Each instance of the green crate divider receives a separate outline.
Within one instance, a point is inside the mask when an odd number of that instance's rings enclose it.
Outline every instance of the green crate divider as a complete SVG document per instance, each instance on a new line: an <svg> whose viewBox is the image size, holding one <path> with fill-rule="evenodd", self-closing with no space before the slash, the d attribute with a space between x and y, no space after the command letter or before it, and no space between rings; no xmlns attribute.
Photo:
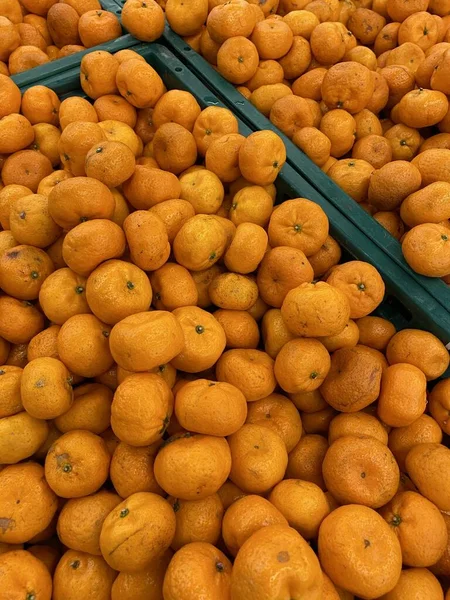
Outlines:
<svg viewBox="0 0 450 600"><path fill-rule="evenodd" d="M419 328L432 332L446 344L450 343L450 314L414 280L393 261L372 241L306 180L289 165L285 164L277 180L277 204L291 198L306 197L319 204L327 215L330 222L330 233L341 245L346 259L367 261L377 268L385 281L387 293L384 300L377 313L393 321L398 329L409 327ZM168 89L176 88L187 91L194 95L202 108L209 106L225 106L169 49L161 45L154 43L135 46L133 50L139 53L159 73ZM54 76L40 83L52 89L62 98L74 95L85 96L80 87L79 66L60 75ZM250 134L252 130L239 118L239 131L246 136Z"/></svg>
<svg viewBox="0 0 450 600"><path fill-rule="evenodd" d="M294 144L228 82L201 56L196 52L166 24L165 32L159 41L172 50L209 88L253 130L268 129L276 132L284 141L287 151L287 161L297 171L350 220L360 229L411 277L429 292L445 309L450 310L450 287L439 279L424 277L414 272L408 265L403 257L400 243L393 237L340 188ZM125 0L116 0L123 4Z"/></svg>
<svg viewBox="0 0 450 600"><path fill-rule="evenodd" d="M83 56L93 51L102 50L114 53L120 50L131 47L140 43L137 39L125 32L125 34L116 39L106 43L92 47L76 54L53 61L10 77L18 86L25 89L34 85L39 85L43 79L69 70L77 66ZM103 9L113 13L120 19L121 9L115 0L100 0Z"/></svg>
<svg viewBox="0 0 450 600"><path fill-rule="evenodd" d="M117 16L120 20L120 17L121 11L118 9L117 0L99 0L101 5L102 9L111 12Z"/></svg>

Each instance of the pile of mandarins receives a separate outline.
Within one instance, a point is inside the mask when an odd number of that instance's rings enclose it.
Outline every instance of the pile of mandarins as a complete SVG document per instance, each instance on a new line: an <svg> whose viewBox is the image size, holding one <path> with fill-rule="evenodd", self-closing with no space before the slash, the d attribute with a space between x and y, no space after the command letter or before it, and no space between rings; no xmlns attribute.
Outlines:
<svg viewBox="0 0 450 600"><path fill-rule="evenodd" d="M22 95L10 78L0 75L0 143L2 188L0 198L0 597L17 600L377 600L443 600L450 576L450 451L441 441L450 431L450 379L441 378L449 367L449 352L430 332L410 329L397 332L393 324L372 314L384 299L385 285L376 268L362 261L341 262L341 248L329 234L328 218L318 204L300 197L274 207L276 178L286 158L282 140L269 130L241 136L233 113L215 105L202 110L191 93L166 89L159 75L138 55L128 49L115 55L93 51L81 60L81 86L92 102L76 95L61 101L51 89L37 85Z"/></svg>
<svg viewBox="0 0 450 600"><path fill-rule="evenodd" d="M118 18L111 12L103 10L98 0L19 0L0 0L0 75L14 75L35 67L115 39L122 35L122 29Z"/></svg>
<svg viewBox="0 0 450 600"><path fill-rule="evenodd" d="M416 272L431 277L441 277L450 284L450 114L448 96L450 92L450 0L249 0L168 0L163 3L169 25L211 64L301 149L346 192L401 242L405 259ZM157 5L153 0L126 0L123 23L134 35L140 35L125 18L136 4Z"/></svg>

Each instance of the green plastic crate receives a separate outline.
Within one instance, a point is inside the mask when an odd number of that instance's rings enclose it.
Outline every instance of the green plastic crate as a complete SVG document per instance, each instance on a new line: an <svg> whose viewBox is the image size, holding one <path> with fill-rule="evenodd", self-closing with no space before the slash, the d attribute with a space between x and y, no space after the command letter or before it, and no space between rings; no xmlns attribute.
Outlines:
<svg viewBox="0 0 450 600"><path fill-rule="evenodd" d="M344 258L348 260L363 260L371 263L379 270L385 282L387 291L385 300L376 312L392 321L399 330L408 327L420 328L432 332L446 344L450 343L450 314L422 287L393 261L372 241L309 183L287 163L283 168L276 182L278 195L277 204L291 198L306 197L318 203L326 213L330 222L330 233L340 244L344 252ZM160 75L168 89L174 88L188 91L194 95L202 108L209 106L225 106L168 48L157 44L141 44L133 47ZM79 66L63 73L39 82L51 88L62 98L77 95L85 96L80 87ZM239 130L245 136L250 135L251 129L239 119Z"/></svg>
<svg viewBox="0 0 450 600"><path fill-rule="evenodd" d="M139 41L129 34L125 34L110 42L92 47L76 54L56 60L12 76L11 78L19 87L24 88L34 85L39 85L43 79L69 70L77 66L84 55L97 50L102 50L114 53L125 48L129 48L140 43ZM115 0L99 0L102 8L114 14L120 19L121 9Z"/></svg>
<svg viewBox="0 0 450 600"><path fill-rule="evenodd" d="M204 82L221 100L253 130L270 129L278 133L286 145L288 162L307 181L313 186L362 231L412 278L429 292L446 310L450 310L450 287L439 279L424 277L414 272L404 260L400 243L393 237L340 188L294 144L228 82L201 56L196 52L179 36L166 25L165 31L160 41L175 53L180 60L190 68L200 80ZM116 0L123 4L126 0Z"/></svg>

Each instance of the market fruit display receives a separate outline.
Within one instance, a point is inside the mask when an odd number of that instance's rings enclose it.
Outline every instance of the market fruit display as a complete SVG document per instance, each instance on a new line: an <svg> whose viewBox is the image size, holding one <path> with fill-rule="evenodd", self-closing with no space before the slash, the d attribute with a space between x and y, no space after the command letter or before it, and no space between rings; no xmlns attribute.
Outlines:
<svg viewBox="0 0 450 600"><path fill-rule="evenodd" d="M168 23L194 50L198 52L255 107L261 112L341 188L402 244L403 257L412 269L422 275L450 280L450 239L448 234L450 214L450 116L450 9L447 2L395 0L329 0L217 1L197 0L194 4L168 0L164 4ZM189 19L185 18L187 6L196 6Z"/></svg>
<svg viewBox="0 0 450 600"><path fill-rule="evenodd" d="M87 97L75 95L62 100L47 86L31 87L22 94L9 77L2 76L0 227L0 596L30 600L199 600L283 600L394 599L443 600L450 575L450 489L446 475L450 465L450 451L445 444L450 404L449 352L430 331L401 329L378 314L385 296L385 282L373 264L344 258L324 210L310 199L299 197L277 203L277 178L287 157L283 141L271 130L242 135L234 113L218 105L202 108L190 92L166 88L159 74L139 55L127 49L114 55L96 50L81 60L80 84Z"/></svg>

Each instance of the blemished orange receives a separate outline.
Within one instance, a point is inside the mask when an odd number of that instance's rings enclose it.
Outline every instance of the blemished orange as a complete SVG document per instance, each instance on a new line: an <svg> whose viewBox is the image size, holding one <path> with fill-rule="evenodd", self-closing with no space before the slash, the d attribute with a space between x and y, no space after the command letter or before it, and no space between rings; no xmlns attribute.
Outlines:
<svg viewBox="0 0 450 600"><path fill-rule="evenodd" d="M171 505L174 511L176 518L176 532L171 544L171 548L176 551L187 544L194 542L204 542L213 544L217 544L221 531L221 527L224 510L219 494L215 493L201 500L185 501L169 496L168 501Z"/></svg>
<svg viewBox="0 0 450 600"><path fill-rule="evenodd" d="M256 185L264 186L273 183L286 160L286 150L283 142L279 136L271 131L261 131L250 134L239 149L239 167L242 174L247 180Z"/></svg>
<svg viewBox="0 0 450 600"><path fill-rule="evenodd" d="M153 466L156 454L162 442L160 440L149 446L132 446L124 442L119 442L113 453L110 468L110 477L116 491L122 498L126 498L135 493L140 492L150 492L163 495L163 491L157 483L154 474Z"/></svg>
<svg viewBox="0 0 450 600"><path fill-rule="evenodd" d="M181 36L195 36L205 22L208 14L208 4L207 0L199 0L191 5L189 8L182 2L178 0L167 0L165 8L165 12L169 23L172 29Z"/></svg>
<svg viewBox="0 0 450 600"><path fill-rule="evenodd" d="M137 600L139 595L151 598L152 596L161 598L164 575L170 561L173 555L172 551L169 549L159 557L153 560L150 566L146 569L132 573L123 571L118 574L112 586L111 593L111 600Z"/></svg>
<svg viewBox="0 0 450 600"><path fill-rule="evenodd" d="M380 317L372 316L367 316L355 321L359 330L359 343L381 351L385 350L391 338L395 335L396 331L395 326L387 320Z"/></svg>
<svg viewBox="0 0 450 600"><path fill-rule="evenodd" d="M401 549L398 540L382 517L372 509L359 505L352 504L338 508L325 518L319 531L319 556L322 567L335 585L352 593L369 598L377 598L391 591L397 583L400 576L402 566ZM346 543L342 544L344 538Z"/></svg>
<svg viewBox="0 0 450 600"><path fill-rule="evenodd" d="M122 229L115 223L107 219L93 219L81 223L72 229L65 235L62 246L62 257L67 266L80 275L88 276L100 263L106 260L122 256L125 250L126 238Z"/></svg>
<svg viewBox="0 0 450 600"><path fill-rule="evenodd" d="M116 75L119 66L119 62L110 53L102 51L96 51L90 53L83 57L80 67L80 82L83 89L88 96L94 100L105 94L113 94L117 92Z"/></svg>
<svg viewBox="0 0 450 600"><path fill-rule="evenodd" d="M425 374L419 369L413 365L405 363L396 363L385 370L382 377L380 395L378 399L378 414L381 420L389 426L398 427L408 426L418 419L425 412L427 401L427 394L426 390L427 382Z"/></svg>
<svg viewBox="0 0 450 600"><path fill-rule="evenodd" d="M121 63L118 67L116 77L116 84L120 94L131 104L137 108L145 108L154 107L156 103L163 94L164 90L164 86L162 80L156 71L147 63L137 59L132 59Z"/></svg>
<svg viewBox="0 0 450 600"><path fill-rule="evenodd" d="M197 146L193 134L183 126L176 123L165 123L156 130L152 143L154 156L160 168L178 175L195 164L197 157Z"/></svg>
<svg viewBox="0 0 450 600"><path fill-rule="evenodd" d="M268 354L259 350L247 349L232 349L223 353L216 365L216 376L218 381L224 381L233 385L242 391L248 402L259 400L266 397L273 392L276 386L276 380L274 374L274 361Z"/></svg>
<svg viewBox="0 0 450 600"><path fill-rule="evenodd" d="M21 244L5 251L0 258L0 284L3 289L3 291L21 300L33 300L38 297L40 288L45 280L54 270L52 261L44 251L34 246Z"/></svg>
<svg viewBox="0 0 450 600"><path fill-rule="evenodd" d="M374 82L368 68L360 64L353 61L349 61L332 66L327 72L322 83L322 97L327 106L331 109L341 108L353 114L358 112L366 107L374 91Z"/></svg>
<svg viewBox="0 0 450 600"><path fill-rule="evenodd" d="M400 472L392 453L385 444L374 438L350 435L336 439L330 446L324 459L323 466L324 479L328 489L340 504L358 504L368 506L375 509L383 506L392 499L398 489Z"/></svg>
<svg viewBox="0 0 450 600"><path fill-rule="evenodd" d="M153 42L162 35L164 28L164 14L159 4L153 0L148 1L132 0L128 0L125 4L122 10L122 16L123 24L132 35L144 42Z"/></svg>
<svg viewBox="0 0 450 600"><path fill-rule="evenodd" d="M182 225L175 238L173 244L173 251L177 262L186 268L192 271L202 271L207 269L218 261L224 253L226 249L227 239L226 231L217 218L212 215L197 214L188 220Z"/></svg>
<svg viewBox="0 0 450 600"><path fill-rule="evenodd" d="M92 272L86 283L86 299L92 312L102 321L113 325L131 314L144 311L150 306L152 298L152 291L150 283L145 273L135 265L124 261L112 260L103 263Z"/></svg>
<svg viewBox="0 0 450 600"><path fill-rule="evenodd" d="M277 355L275 361L274 371L276 379L283 390L289 393L307 392L315 390L322 385L330 370L330 356L324 345L316 339L308 338L297 338L287 342L281 349Z"/></svg>
<svg viewBox="0 0 450 600"><path fill-rule="evenodd" d="M218 360L226 346L226 337L223 328L217 320L209 313L198 307L190 306L176 308L172 313L176 318L183 332L184 346L180 353L172 359L172 365L179 370L190 373L197 373L205 370L213 366Z"/></svg>
<svg viewBox="0 0 450 600"><path fill-rule="evenodd" d="M268 499L287 518L289 525L301 534L306 540L315 539L318 533L320 525L323 520L330 512L327 499L323 491L315 483L294 479L285 479L273 488Z"/></svg>
<svg viewBox="0 0 450 600"><path fill-rule="evenodd" d="M49 485L60 497L69 498L81 497L96 492L106 480L109 473L110 455L102 438L88 431L76 430L65 434L56 440L49 450L45 462L45 476Z"/></svg>
<svg viewBox="0 0 450 600"><path fill-rule="evenodd" d="M23 410L23 406L21 398L20 389L21 379L23 370L20 367L11 365L4 365L1 367L0 388L1 393L0 414L0 419L15 414ZM6 362L7 355L5 359L3 362ZM9 346L8 349L7 347L9 355Z"/></svg>
<svg viewBox="0 0 450 600"><path fill-rule="evenodd" d="M29 362L36 358L47 357L58 358L57 347L57 338L60 328L58 325L52 325L38 334L31 340L27 348L27 358Z"/></svg>
<svg viewBox="0 0 450 600"><path fill-rule="evenodd" d="M311 338L336 335L341 333L350 318L351 307L346 294L337 287L324 282L313 283L304 283L288 292L281 307L281 314L288 328L293 334L304 337ZM325 321L324 314L327 317Z"/></svg>
<svg viewBox="0 0 450 600"><path fill-rule="evenodd" d="M366 316L374 310L382 302L385 292L385 286L384 282L376 268L368 263L360 261L350 261L337 266L332 271L327 279L327 283L337 288L346 294L350 305L350 318L354 319Z"/></svg>
<svg viewBox="0 0 450 600"><path fill-rule="evenodd" d="M78 30L81 42L86 48L90 48L94 46L114 40L121 35L122 31L118 17L111 12L105 10L96 10L94 11L88 11L81 16L78 23Z"/></svg>
<svg viewBox="0 0 450 600"><path fill-rule="evenodd" d="M322 575L318 559L312 549L297 531L284 525L271 525L262 528L257 531L244 543L235 560L232 575L231 589L233 598L237 600L245 600L253 596L257 598L270 597L306 597L311 600L320 600L322 596ZM261 566L256 573L256 564Z"/></svg>
<svg viewBox="0 0 450 600"><path fill-rule="evenodd" d="M447 242L450 240L448 228L438 223L422 223L417 225L407 232L402 242L402 250L404 258L413 270L422 275L429 277L444 277L448 275L450 270L450 261L448 253L448 246Z"/></svg>
<svg viewBox="0 0 450 600"><path fill-rule="evenodd" d="M103 490L95 494L81 498L71 499L65 504L58 517L57 530L58 536L64 545L73 550L84 552L96 555L101 555L99 543L100 533L102 525L106 517L121 501L120 497L115 493Z"/></svg>
<svg viewBox="0 0 450 600"><path fill-rule="evenodd" d="M448 511L450 505L446 479L441 477L441 473L445 471L446 465L450 459L450 450L444 445L437 443L421 443L412 447L406 457L405 463L407 472L418 489L420 493L437 506L442 511Z"/></svg>
<svg viewBox="0 0 450 600"><path fill-rule="evenodd" d="M251 39L255 44L262 59L280 59L288 53L294 41L292 29L282 20L267 19L256 24L251 35Z"/></svg>
<svg viewBox="0 0 450 600"><path fill-rule="evenodd" d="M288 293L302 284L311 282L314 276L313 268L301 249L284 246L278 246L266 252L258 270L257 281L261 296L270 306L280 307L284 302Z"/></svg>
<svg viewBox="0 0 450 600"><path fill-rule="evenodd" d="M107 562L113 569L131 572L137 572L150 566L151 562L168 549L175 534L176 522L175 515L169 503L159 495L149 492L141 492L132 495L115 507L104 520L100 535L100 549Z"/></svg>
<svg viewBox="0 0 450 600"><path fill-rule="evenodd" d="M43 467L36 462L30 461L23 463L7 466L0 472L1 509L6 518L6 528L1 531L0 542L11 544L21 544L31 539L49 526L58 508L58 499L45 480Z"/></svg>
<svg viewBox="0 0 450 600"><path fill-rule="evenodd" d="M170 253L170 245L168 239L168 235L163 221L155 214L145 210L138 210L128 215L123 223L123 227L128 245L130 254L131 261L143 270L152 271L157 269L164 265L169 257Z"/></svg>
<svg viewBox="0 0 450 600"><path fill-rule="evenodd" d="M62 362L53 357L41 357L30 361L26 366L22 374L21 383L21 397L25 410L32 416L42 419L53 419L68 411L73 403L73 392L71 384L72 379L68 370Z"/></svg>
<svg viewBox="0 0 450 600"><path fill-rule="evenodd" d="M209 381L204 378L186 383L177 393L175 399L175 414L181 426L190 431L208 435L227 436L233 434L241 428L245 421L247 414L247 405L245 397L239 389L229 383Z"/></svg>
<svg viewBox="0 0 450 600"><path fill-rule="evenodd" d="M189 271L180 265L168 261L167 263L152 273L150 280L154 297L153 303L156 308L162 310L172 310L184 306L196 306L198 299L198 292L193 278Z"/></svg>
<svg viewBox="0 0 450 600"><path fill-rule="evenodd" d="M295 338L295 335L290 332L286 326L282 317L280 309L268 309L262 317L261 330L261 334L264 344L264 348L267 353L272 359L276 359L276 357L284 345L289 341Z"/></svg>
<svg viewBox="0 0 450 600"><path fill-rule="evenodd" d="M223 309L219 309L213 313L215 317L223 327L226 337L226 347L231 348L256 348L259 343L260 336L257 321L246 311L239 311Z"/></svg>
<svg viewBox="0 0 450 600"><path fill-rule="evenodd" d="M228 479L221 487L217 492L220 498L225 511L237 500L247 495L237 486Z"/></svg>
<svg viewBox="0 0 450 600"><path fill-rule="evenodd" d="M429 410L432 416L442 429L447 435L449 431L448 411L449 411L450 392L449 379L444 379L436 384L429 396Z"/></svg>
<svg viewBox="0 0 450 600"><path fill-rule="evenodd" d="M327 216L321 207L315 203L305 198L297 198L284 202L275 209L271 215L268 230L269 242L272 247L279 246L289 246L302 250L307 257L312 255L319 251L322 245L328 237L329 225Z"/></svg>
<svg viewBox="0 0 450 600"><path fill-rule="evenodd" d="M196 594L205 595L209 594L217 600L227 600L230 596L230 582L232 566L228 558L217 548L211 544L203 542L193 542L184 546L175 553L168 567L164 578L163 589L163 595L166 600L179 600L187 598L193 594L193 586ZM192 585L187 585L184 574L187 570L194 577Z"/></svg>
<svg viewBox="0 0 450 600"><path fill-rule="evenodd" d="M74 401L70 409L58 417L54 422L62 433L76 429L86 429L96 434L101 434L110 427L111 409L111 404L113 396L112 389L101 383L89 383L77 386L74 392Z"/></svg>
<svg viewBox="0 0 450 600"><path fill-rule="evenodd" d="M258 297L258 287L255 281L247 276L236 273L223 273L214 278L209 287L209 295L214 304L220 308L232 310L249 310L255 303Z"/></svg>
<svg viewBox="0 0 450 600"><path fill-rule="evenodd" d="M426 376L428 380L436 379L442 375L448 367L450 359L448 351L439 339L429 332L420 330L404 329L393 336L389 342L386 351L386 358L391 365L401 362L411 364L420 369Z"/></svg>
<svg viewBox="0 0 450 600"><path fill-rule="evenodd" d="M382 373L385 366L385 360L382 354L377 351L362 345L357 345L350 348L342 348L334 352L331 358L331 364L328 374L321 388L321 393L327 402L334 408L342 412L356 412L368 406L378 398L380 391ZM361 385L354 385L357 380Z"/></svg>
<svg viewBox="0 0 450 600"><path fill-rule="evenodd" d="M422 568L411 568L402 570L399 580L397 584L392 591L385 595L386 600L401 600L412 597L418 594L430 600L444 600L444 594L441 585L438 580L428 569ZM449 596L447 592L447 600Z"/></svg>
<svg viewBox="0 0 450 600"><path fill-rule="evenodd" d="M390 502L379 511L399 539L402 552L402 560L404 565L414 567L428 567L433 565L442 557L448 541L447 528L444 518L438 509L433 503L414 491L405 491L397 494Z"/></svg>
<svg viewBox="0 0 450 600"><path fill-rule="evenodd" d="M67 550L60 560L55 571L53 583L53 596L54 600L73 600L82 593L86 593L89 596L95 594L100 600L105 600L110 597L110 593L115 573L108 565L103 557L77 551ZM95 590L99 588L101 592Z"/></svg>
<svg viewBox="0 0 450 600"><path fill-rule="evenodd" d="M229 446L225 438L198 434L182 433L167 440L156 456L154 466L155 478L164 491L172 496L187 500L202 499L218 491L228 477L231 469L231 454Z"/></svg>
<svg viewBox="0 0 450 600"><path fill-rule="evenodd" d="M146 371L168 362L181 352L184 346L184 338L182 329L174 315L166 311L152 311L147 313L143 312L128 316L114 326L111 332L109 342L112 355L118 365L130 371Z"/></svg>
<svg viewBox="0 0 450 600"><path fill-rule="evenodd" d="M92 314L78 314L69 318L62 326L59 332L57 342L58 353L61 360L71 372L86 377L94 377L105 372L114 362L110 351L108 339L111 331L111 327L103 323Z"/></svg>
<svg viewBox="0 0 450 600"><path fill-rule="evenodd" d="M345 347L353 347L359 343L359 332L357 324L353 320L349 320L342 331L338 334L334 335L321 337L320 340L330 353Z"/></svg>
<svg viewBox="0 0 450 600"><path fill-rule="evenodd" d="M271 394L266 398L250 403L248 407L248 413L246 422L264 426L276 432L283 440L286 446L288 453L296 446L300 439L302 434L302 421L297 409L293 402L281 394Z"/></svg>
<svg viewBox="0 0 450 600"><path fill-rule="evenodd" d="M3 593L12 597L15 595L26 597L37 592L42 600L50 600L52 596L52 578L45 564L30 552L21 549L13 550L12 547L10 552L3 553L0 557L0 567L2 574L2 585Z"/></svg>
<svg viewBox="0 0 450 600"><path fill-rule="evenodd" d="M197 118L192 132L194 136L197 145L198 151L201 156L205 155L207 150L212 143L226 134L237 134L239 127L237 119L231 111L225 108L216 106L207 106L200 114Z"/></svg>
<svg viewBox="0 0 450 600"><path fill-rule="evenodd" d="M328 440L331 445L336 439L350 435L364 437L373 437L382 443L387 445L388 441L388 431L381 421L374 416L363 411L359 411L355 413L343 413L339 414L333 418L330 424L328 434Z"/></svg>
<svg viewBox="0 0 450 600"><path fill-rule="evenodd" d="M430 415L424 414L410 425L405 427L393 428L389 433L388 445L395 457L402 472L406 472L405 461L409 451L416 445L424 443L441 443L442 439L442 431L436 421Z"/></svg>
<svg viewBox="0 0 450 600"><path fill-rule="evenodd" d="M212 39L222 45L226 40L235 36L241 36L246 37L250 36L255 25L256 17L254 13L248 5L240 0L233 0L228 3L220 4L211 10L206 23L208 31Z"/></svg>
<svg viewBox="0 0 450 600"><path fill-rule="evenodd" d="M218 69L225 79L235 84L243 84L254 76L258 67L259 61L259 56L256 46L248 39L242 36L234 36L225 41L218 50L217 57L217 63Z"/></svg>
<svg viewBox="0 0 450 600"><path fill-rule="evenodd" d="M245 424L238 431L228 438L232 462L229 478L243 490L250 493L262 493L266 492L283 479L286 470L288 458L286 447L281 437L274 431L260 425L252 424Z"/></svg>
<svg viewBox="0 0 450 600"><path fill-rule="evenodd" d="M111 407L111 426L114 432L120 440L135 446L148 446L161 439L167 428L172 410L173 398L172 393L166 382L156 374L144 373L134 373L126 378L117 388ZM140 404L143 400L147 409L145 417Z"/></svg>
<svg viewBox="0 0 450 600"><path fill-rule="evenodd" d="M235 557L240 549L247 539L262 527L277 524L288 526L288 521L272 502L260 496L254 495L248 495L237 499L226 509L222 524L222 534L225 544L231 555Z"/></svg>

